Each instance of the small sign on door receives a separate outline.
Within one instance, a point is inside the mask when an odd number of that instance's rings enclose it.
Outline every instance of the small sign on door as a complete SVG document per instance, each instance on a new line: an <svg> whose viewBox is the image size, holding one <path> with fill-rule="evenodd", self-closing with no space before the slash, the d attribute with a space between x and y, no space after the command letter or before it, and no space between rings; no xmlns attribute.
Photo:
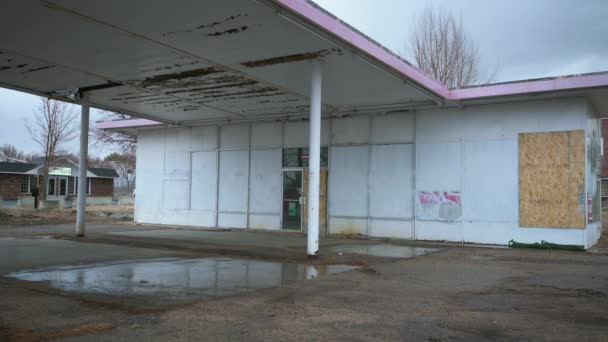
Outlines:
<svg viewBox="0 0 608 342"><path fill-rule="evenodd" d="M297 216L297 207L295 202L289 202L288 213L289 216Z"/></svg>

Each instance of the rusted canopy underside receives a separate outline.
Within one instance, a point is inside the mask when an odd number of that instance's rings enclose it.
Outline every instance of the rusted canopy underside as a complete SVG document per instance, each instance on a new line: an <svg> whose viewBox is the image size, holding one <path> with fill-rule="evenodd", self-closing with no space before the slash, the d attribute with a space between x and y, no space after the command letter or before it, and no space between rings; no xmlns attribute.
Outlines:
<svg viewBox="0 0 608 342"><path fill-rule="evenodd" d="M300 116L308 113L310 74L310 59L324 60L323 114L381 110L395 110L434 105L438 95L361 54L348 44L318 32L303 19L292 13L279 3L268 1L240 0L115 0L93 1L71 0L12 0L4 3L0 16L0 85L39 94L60 96L71 90L84 89L89 91L92 104L96 107L119 111L166 122L183 124L211 121Z"/></svg>

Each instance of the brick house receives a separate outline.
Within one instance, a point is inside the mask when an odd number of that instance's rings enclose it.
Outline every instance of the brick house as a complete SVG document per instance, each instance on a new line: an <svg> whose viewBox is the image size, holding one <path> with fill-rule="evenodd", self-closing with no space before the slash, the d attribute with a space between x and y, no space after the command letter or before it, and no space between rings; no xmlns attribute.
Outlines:
<svg viewBox="0 0 608 342"><path fill-rule="evenodd" d="M31 194L32 188L37 188L42 180L42 173L43 163L28 163L0 162L0 196L6 206L33 207L33 198ZM59 201L62 207L71 207L78 194L78 165L67 158L59 158L50 169L47 181L47 199ZM87 205L110 205L113 201L113 184L118 175L114 169L104 168L88 168L87 173L88 184L87 193Z"/></svg>

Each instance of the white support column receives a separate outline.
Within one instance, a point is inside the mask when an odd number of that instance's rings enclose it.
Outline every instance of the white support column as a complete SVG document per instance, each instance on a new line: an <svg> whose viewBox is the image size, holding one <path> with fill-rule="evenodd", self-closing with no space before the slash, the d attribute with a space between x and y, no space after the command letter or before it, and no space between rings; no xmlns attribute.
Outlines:
<svg viewBox="0 0 608 342"><path fill-rule="evenodd" d="M312 63L310 101L310 128L309 151L309 175L307 200L308 200L307 212L308 224L307 247L307 253L309 257L316 257L319 253L319 206L320 172L321 118L322 67L321 61L314 60Z"/></svg>
<svg viewBox="0 0 608 342"><path fill-rule="evenodd" d="M86 92L81 94L81 122L80 141L79 164L78 192L77 199L77 213L76 236L83 237L85 232L86 210L86 198L88 182L87 177L88 141L89 133L89 114L90 108L88 94L87 96Z"/></svg>

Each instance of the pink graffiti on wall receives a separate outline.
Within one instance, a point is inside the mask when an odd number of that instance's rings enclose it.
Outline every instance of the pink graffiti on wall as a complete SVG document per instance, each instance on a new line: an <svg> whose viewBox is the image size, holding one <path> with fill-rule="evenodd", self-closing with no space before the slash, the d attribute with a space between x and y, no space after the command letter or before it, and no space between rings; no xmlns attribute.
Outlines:
<svg viewBox="0 0 608 342"><path fill-rule="evenodd" d="M431 192L427 191L419 191L419 200L421 204L428 205L433 204L452 203L460 205L461 202L460 193L454 192L445 192L435 191Z"/></svg>
<svg viewBox="0 0 608 342"><path fill-rule="evenodd" d="M461 201L461 193L458 191L419 191L416 207L416 218L419 220L444 221L456 221L460 219L462 214Z"/></svg>

